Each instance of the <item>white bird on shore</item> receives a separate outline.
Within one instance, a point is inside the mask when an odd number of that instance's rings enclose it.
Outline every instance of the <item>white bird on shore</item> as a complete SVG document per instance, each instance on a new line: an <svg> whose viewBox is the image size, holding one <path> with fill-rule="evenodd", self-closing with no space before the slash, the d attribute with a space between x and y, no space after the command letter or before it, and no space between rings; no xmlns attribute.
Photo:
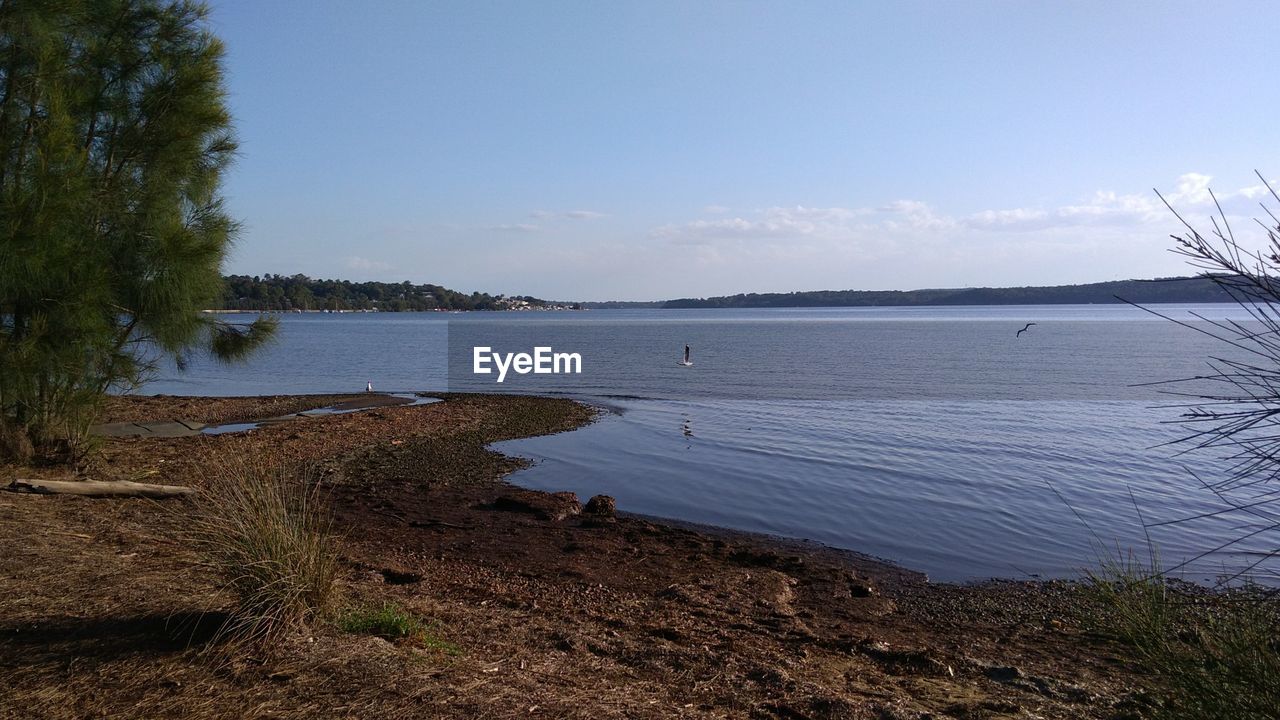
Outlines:
<svg viewBox="0 0 1280 720"><path fill-rule="evenodd" d="M373 388L372 383L371 381L367 382L367 383L365 391L368 392L373 392Z"/></svg>

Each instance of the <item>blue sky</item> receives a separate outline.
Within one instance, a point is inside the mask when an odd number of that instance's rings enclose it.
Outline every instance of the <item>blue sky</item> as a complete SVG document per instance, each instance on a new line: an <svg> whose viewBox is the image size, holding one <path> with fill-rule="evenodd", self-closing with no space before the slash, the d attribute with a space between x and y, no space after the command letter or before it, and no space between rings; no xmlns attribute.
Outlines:
<svg viewBox="0 0 1280 720"><path fill-rule="evenodd" d="M227 46L228 90L243 154L224 185L231 209L246 225L227 271L438 283L454 288L565 299L658 299L743 292L1069 283L1184 273L1185 266L1167 250L1178 226L1150 189L1159 188L1192 218L1208 217L1210 185L1233 216L1251 217L1262 199L1253 169L1280 178L1280 98L1275 91L1280 6L1273 3L1107 2L309 2L213 0L211 25Z"/></svg>

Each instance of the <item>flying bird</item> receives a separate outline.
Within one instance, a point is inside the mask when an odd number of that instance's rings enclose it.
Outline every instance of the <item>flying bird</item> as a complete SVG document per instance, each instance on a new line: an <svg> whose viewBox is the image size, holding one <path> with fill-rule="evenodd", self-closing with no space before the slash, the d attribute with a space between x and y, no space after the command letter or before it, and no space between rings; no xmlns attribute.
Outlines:
<svg viewBox="0 0 1280 720"><path fill-rule="evenodd" d="M1036 325L1038 323L1028 322L1022 329L1018 330L1015 334L1015 338L1020 337L1020 335L1028 330L1032 326Z"/></svg>

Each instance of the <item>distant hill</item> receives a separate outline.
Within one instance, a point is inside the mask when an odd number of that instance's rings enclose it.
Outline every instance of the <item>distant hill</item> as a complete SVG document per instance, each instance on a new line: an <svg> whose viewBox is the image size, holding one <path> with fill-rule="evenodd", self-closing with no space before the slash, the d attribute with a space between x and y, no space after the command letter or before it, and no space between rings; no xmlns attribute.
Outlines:
<svg viewBox="0 0 1280 720"><path fill-rule="evenodd" d="M629 309L660 308L664 307L665 301L588 301L579 303L584 309Z"/></svg>
<svg viewBox="0 0 1280 720"><path fill-rule="evenodd" d="M271 274L262 276L231 275L224 278L224 292L219 310L271 311L368 310L391 311L469 310L502 310L545 306L545 301L527 296L508 297L477 292L468 294L432 284L365 282L313 279L301 274L285 276Z"/></svg>
<svg viewBox="0 0 1280 720"><path fill-rule="evenodd" d="M1202 302L1231 302L1231 298L1208 278L1190 277L1116 281L1089 284L1040 287L928 289L901 291L866 291L854 290L751 294L647 302L605 301L575 303L547 301L529 296L510 296L460 292L434 284L395 283L316 279L303 275L284 276L271 274L262 276L231 275L224 278L224 293L219 306L211 309L270 312L360 310L392 311L695 308L842 307L952 305L1071 304L1102 304L1122 302L1117 297L1137 303Z"/></svg>
<svg viewBox="0 0 1280 720"><path fill-rule="evenodd" d="M662 304L663 308L730 308L961 305L1077 304L1103 304L1127 301L1144 304L1180 302L1190 303L1231 302L1231 298L1210 279L1199 277L1180 277L1151 280L1126 280L1077 285L1037 287L930 289L903 291L811 291L787 293L743 294L696 299L692 298L672 300Z"/></svg>

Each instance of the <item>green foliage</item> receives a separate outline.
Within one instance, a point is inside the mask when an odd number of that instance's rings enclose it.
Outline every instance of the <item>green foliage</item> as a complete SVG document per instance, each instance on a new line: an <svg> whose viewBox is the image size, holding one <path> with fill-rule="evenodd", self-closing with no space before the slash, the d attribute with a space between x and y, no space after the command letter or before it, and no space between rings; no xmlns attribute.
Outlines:
<svg viewBox="0 0 1280 720"><path fill-rule="evenodd" d="M404 311L455 310L498 310L500 297L482 293L467 294L432 284L424 284L317 280L300 274L291 276L272 275L258 276L230 276L226 278L225 290L217 309L269 311L312 310L361 310ZM516 297L536 305L546 304L541 299Z"/></svg>
<svg viewBox="0 0 1280 720"><path fill-rule="evenodd" d="M451 655L460 653L459 649L453 644L435 638L430 632L431 626L415 615L394 603L388 602L378 606L363 607L350 610L339 617L337 624L340 629L347 633L370 635L393 641L404 640L420 646L441 650Z"/></svg>
<svg viewBox="0 0 1280 720"><path fill-rule="evenodd" d="M193 508L183 522L189 542L202 553L207 565L223 579L223 585L237 601L222 634L238 640L262 644L327 612L335 597L334 583L340 566L327 508L319 499L317 486L305 472L290 472L265 464L231 464L219 466L207 479Z"/></svg>
<svg viewBox="0 0 1280 720"><path fill-rule="evenodd" d="M1256 587L1215 592L1198 587L1171 583L1159 570L1132 562L1110 562L1090 578L1085 587L1098 611L1090 617L1098 630L1122 642L1153 677L1160 690L1152 711L1152 717L1185 720L1244 720L1273 718L1280 705L1280 600Z"/></svg>
<svg viewBox="0 0 1280 720"><path fill-rule="evenodd" d="M220 266L237 227L224 208L218 185L236 150L224 97L221 43L206 30L205 8L198 3L155 0L5 0L0 3L0 368L0 424L29 438L36 452L73 457L104 393L111 387L130 387L142 381L162 353L178 356L200 346L234 358L270 334L269 322L232 329L198 312L222 293Z"/></svg>

